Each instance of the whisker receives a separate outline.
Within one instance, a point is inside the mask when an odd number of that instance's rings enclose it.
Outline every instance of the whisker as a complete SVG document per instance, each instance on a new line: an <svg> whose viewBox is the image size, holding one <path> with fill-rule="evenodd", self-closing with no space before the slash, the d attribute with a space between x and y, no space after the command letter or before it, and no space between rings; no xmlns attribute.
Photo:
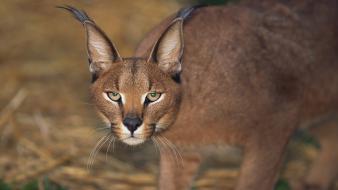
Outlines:
<svg viewBox="0 0 338 190"><path fill-rule="evenodd" d="M107 162L107 156L110 150L110 146L112 142L112 140L113 142L115 138L112 134L110 137L111 139L108 144L108 146L106 152L106 157L105 158Z"/></svg>
<svg viewBox="0 0 338 190"><path fill-rule="evenodd" d="M102 149L103 145L107 144L106 143L107 141L108 143L108 141L112 135L112 134L108 135L107 135L106 139L97 149L95 153L92 161L92 166L94 164L95 160L96 157L100 150Z"/></svg>
<svg viewBox="0 0 338 190"><path fill-rule="evenodd" d="M96 152L98 148L99 147L100 147L103 142L104 144L105 139L106 141L106 136L92 151L89 157L89 162L88 160L87 168L91 169L92 166L94 162L94 160L96 156Z"/></svg>
<svg viewBox="0 0 338 190"><path fill-rule="evenodd" d="M95 160L95 158L97 154L105 143L107 142L112 134L110 133L107 134L100 138L100 139L91 152L89 158L87 162L87 169L90 169L93 164Z"/></svg>
<svg viewBox="0 0 338 190"><path fill-rule="evenodd" d="M175 162L177 166L178 164L178 157L176 152L165 140L164 142L164 138L163 140L159 135L158 138L159 142L162 142L162 144L169 148L170 152L174 155Z"/></svg>
<svg viewBox="0 0 338 190"><path fill-rule="evenodd" d="M112 149L113 147L113 153L115 150L115 144L116 138L113 139L113 144Z"/></svg>
<svg viewBox="0 0 338 190"><path fill-rule="evenodd" d="M91 135L102 132L106 132L107 131L108 133L108 129L110 132L111 128L112 127L103 127L99 128L92 129L94 130L92 132L91 130Z"/></svg>
<svg viewBox="0 0 338 190"><path fill-rule="evenodd" d="M94 152L96 149L106 137L108 135L105 135L101 137L92 150L89 156L87 163L87 169L90 169L90 165L92 156Z"/></svg>
<svg viewBox="0 0 338 190"><path fill-rule="evenodd" d="M172 147L176 153L180 158L181 162L181 167L184 167L182 155L181 154L177 147L173 144L170 140L163 136L161 136L163 139L164 140L168 143L168 145Z"/></svg>
<svg viewBox="0 0 338 190"><path fill-rule="evenodd" d="M179 156L181 160L181 167L184 168L184 163L183 158L179 150L179 148L177 148L175 144L174 144L168 139L164 137L168 142L169 143L174 147Z"/></svg>
<svg viewBox="0 0 338 190"><path fill-rule="evenodd" d="M151 139L154 145L156 152L161 152L160 148L157 141L156 142L156 137L151 137Z"/></svg>

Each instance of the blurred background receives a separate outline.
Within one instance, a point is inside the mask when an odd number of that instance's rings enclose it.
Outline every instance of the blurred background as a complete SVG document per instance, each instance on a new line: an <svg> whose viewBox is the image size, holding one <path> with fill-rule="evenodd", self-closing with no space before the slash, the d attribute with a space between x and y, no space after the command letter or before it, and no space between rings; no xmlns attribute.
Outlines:
<svg viewBox="0 0 338 190"><path fill-rule="evenodd" d="M88 169L88 158L97 141L103 134L100 128L105 127L97 118L88 96L88 88L90 84L90 76L87 65L84 31L81 25L66 12L54 6L68 4L85 10L107 34L117 46L122 56L127 57L131 56L138 43L147 32L158 23L184 6L201 3L214 4L229 4L227 0L125 0L121 1L105 0L96 1L90 0L51 1L35 0L2 0L0 8L0 82L1 86L0 95L0 190L21 189L25 190L42 189L78 189L126 190L131 189L152 190L156 189L156 179L158 167L158 154L152 144L148 143L136 148L130 148L118 143L108 147L108 143L98 151L93 164ZM203 166L192 189L232 189L236 182L241 155L236 151L228 151L228 155L219 155L209 158ZM275 189L290 189L289 184L302 178L309 169L309 165L318 153L318 144L304 132L297 135L290 144L281 176Z"/></svg>

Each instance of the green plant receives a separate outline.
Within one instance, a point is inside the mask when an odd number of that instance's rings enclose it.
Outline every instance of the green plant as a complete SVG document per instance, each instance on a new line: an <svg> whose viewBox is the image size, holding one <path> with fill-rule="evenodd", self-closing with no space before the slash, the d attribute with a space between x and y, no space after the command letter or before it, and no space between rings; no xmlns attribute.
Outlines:
<svg viewBox="0 0 338 190"><path fill-rule="evenodd" d="M62 185L57 184L49 179L48 177L45 177L42 182L43 188L45 190L67 190L66 188L61 186ZM39 190L39 184L38 180L33 180L29 182L28 182L20 187L19 189L22 190ZM11 190L16 189L10 185L2 180L0 178L0 190Z"/></svg>
<svg viewBox="0 0 338 190"><path fill-rule="evenodd" d="M283 179L279 179L276 184L275 189L276 190L291 190L291 188L288 183L287 180Z"/></svg>
<svg viewBox="0 0 338 190"><path fill-rule="evenodd" d="M4 182L4 181L0 179L0 190L11 190L10 186Z"/></svg>

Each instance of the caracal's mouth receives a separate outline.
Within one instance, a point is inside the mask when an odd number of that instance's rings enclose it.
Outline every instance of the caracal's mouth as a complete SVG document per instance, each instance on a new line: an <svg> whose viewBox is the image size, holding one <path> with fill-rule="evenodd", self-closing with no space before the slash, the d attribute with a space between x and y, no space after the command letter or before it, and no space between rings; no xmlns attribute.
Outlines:
<svg viewBox="0 0 338 190"><path fill-rule="evenodd" d="M129 129L122 124L121 123L120 127L112 127L112 131L119 140L124 143L131 146L139 145L143 143L149 139L153 134L155 130L154 127L150 127L150 128L147 127L143 124L134 131L132 132L128 130Z"/></svg>
<svg viewBox="0 0 338 190"><path fill-rule="evenodd" d="M131 136L126 138L125 138L121 140L122 142L132 146L138 145L143 143L147 140L143 139L137 137Z"/></svg>

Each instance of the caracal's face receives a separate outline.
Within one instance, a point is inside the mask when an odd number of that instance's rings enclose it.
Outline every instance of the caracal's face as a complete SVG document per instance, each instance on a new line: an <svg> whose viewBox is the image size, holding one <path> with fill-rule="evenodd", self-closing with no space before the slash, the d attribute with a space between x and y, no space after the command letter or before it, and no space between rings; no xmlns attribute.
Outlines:
<svg viewBox="0 0 338 190"><path fill-rule="evenodd" d="M107 125L111 126L111 131L116 138L129 145L136 145L144 142L148 139L170 126L174 122L180 102L180 89L178 84L171 77L160 70L156 64L148 63L142 59L126 59L122 62L116 63L105 73L100 76L93 84L91 90L91 95L98 111Z"/></svg>
<svg viewBox="0 0 338 190"><path fill-rule="evenodd" d="M82 23L86 31L87 49L90 64L89 69L93 77L93 83L91 89L91 96L99 114L107 124L111 127L111 131L116 138L129 145L136 145L142 143L156 134L168 128L174 121L179 107L181 96L180 86L177 80L181 71L181 60L183 53L183 34L182 30L183 18L179 17L174 20L163 33L159 39L153 46L153 48L147 58L136 58L122 59L116 48L106 35L86 13L71 6L61 7L72 13L74 17Z"/></svg>

